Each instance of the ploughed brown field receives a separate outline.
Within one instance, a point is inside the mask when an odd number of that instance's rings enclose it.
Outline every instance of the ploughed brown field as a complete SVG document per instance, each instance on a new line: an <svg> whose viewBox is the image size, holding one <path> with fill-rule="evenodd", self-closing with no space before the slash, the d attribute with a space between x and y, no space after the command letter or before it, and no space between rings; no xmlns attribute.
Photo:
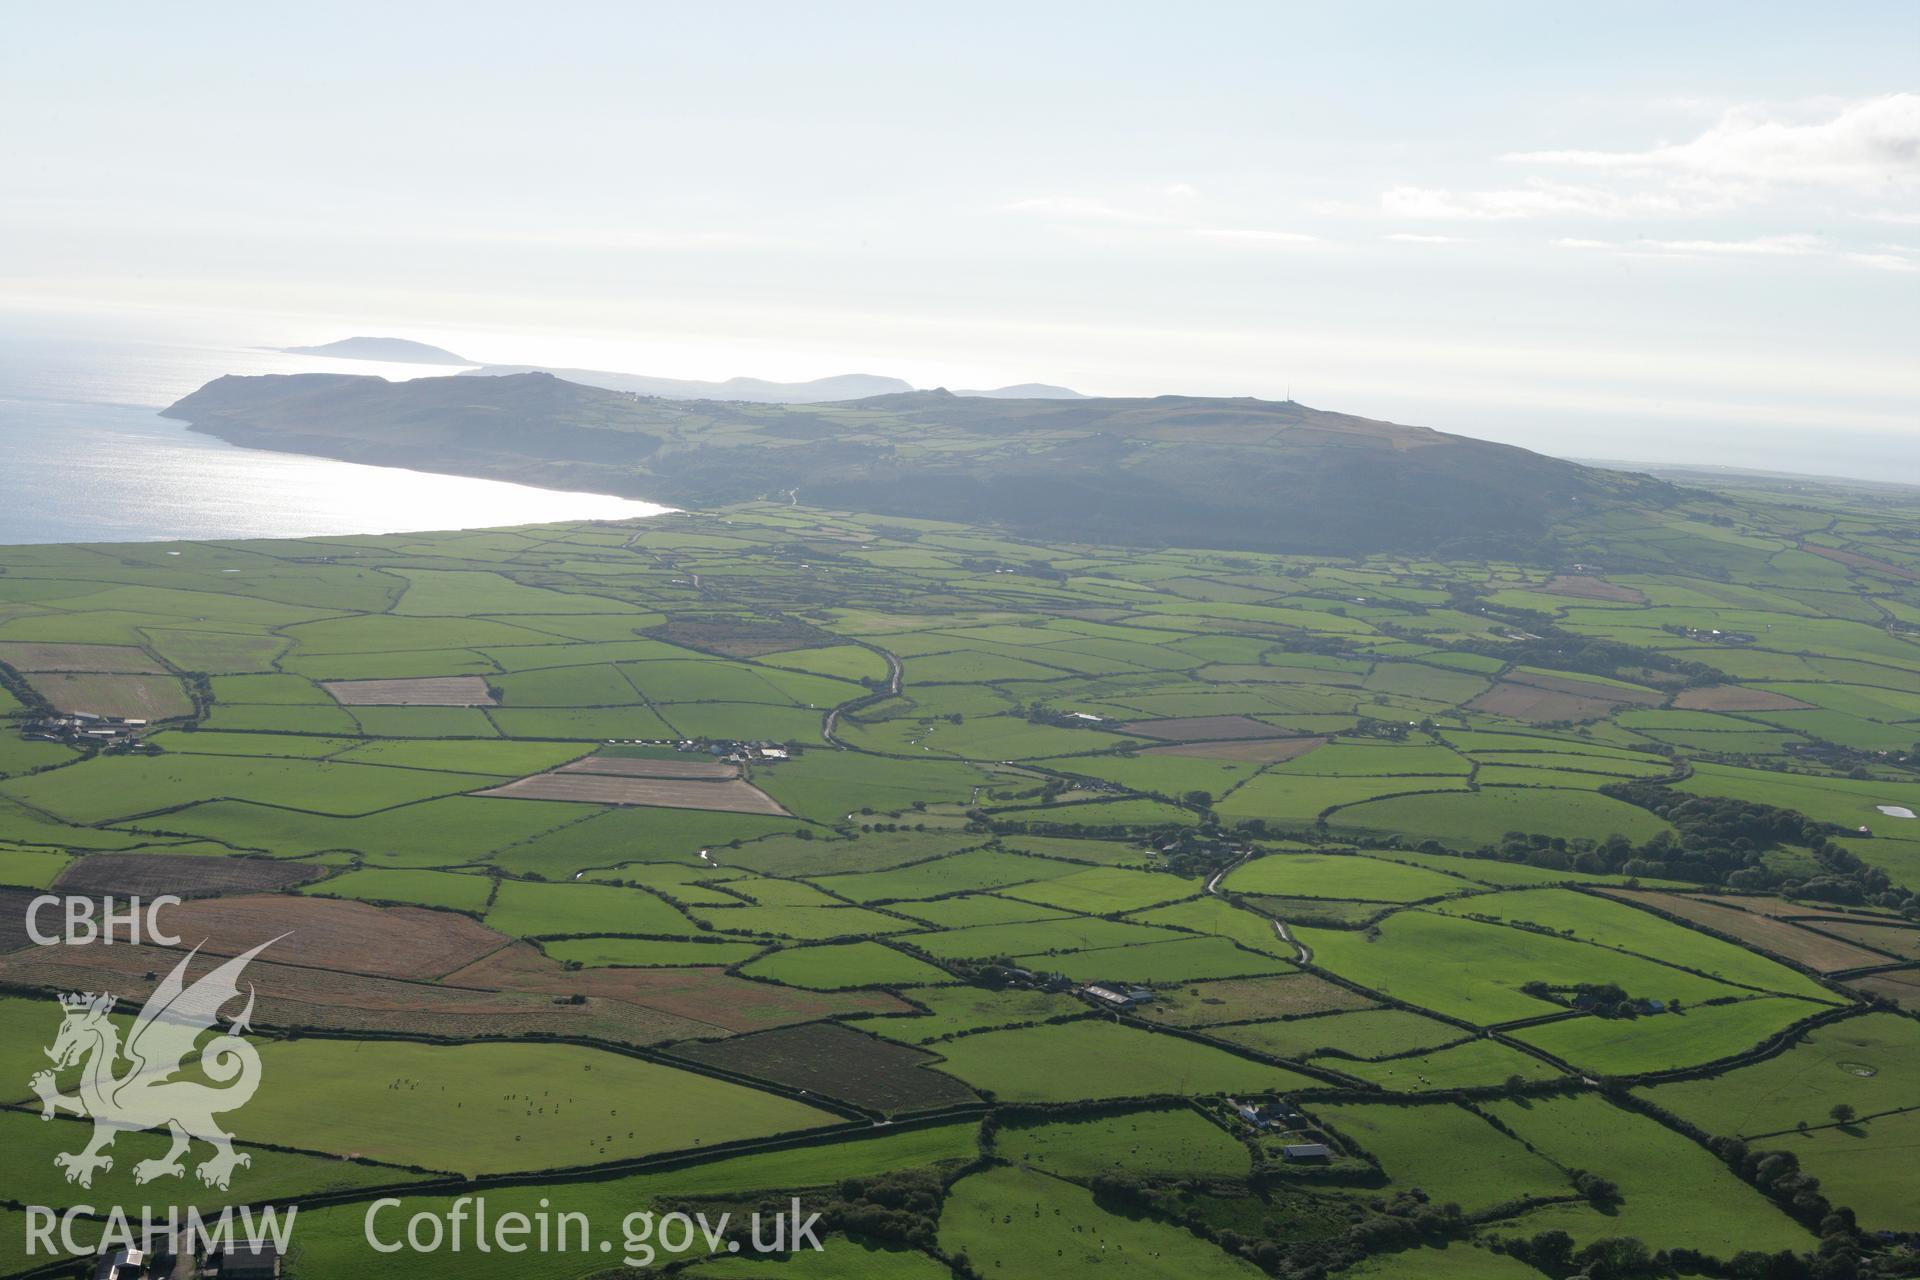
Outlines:
<svg viewBox="0 0 1920 1280"><path fill-rule="evenodd" d="M65 643L0 641L0 662L22 672L68 672L146 674L164 674L166 669L142 649L126 646Z"/></svg>
<svg viewBox="0 0 1920 1280"><path fill-rule="evenodd" d="M1883 560L1853 552L1801 542L1800 548L1809 553L1855 568L1875 570L1908 581L1920 581L1920 574L1909 568L1892 564Z"/></svg>
<svg viewBox="0 0 1920 1280"><path fill-rule="evenodd" d="M26 913L34 899L44 895L41 890L16 888L0 888L0 952L29 944L30 940L26 925ZM49 913L43 911L41 929L43 933L61 926L49 918Z"/></svg>
<svg viewBox="0 0 1920 1280"><path fill-rule="evenodd" d="M268 963L263 954L246 968L246 981L255 993L254 1025L266 1030L285 1028L357 1032L395 1032L466 1039L534 1033L594 1038L640 1045L718 1033L714 1026L621 1001L591 999L586 1005L557 1004L553 994L454 986ZM119 998L121 1011L136 1010L185 952L121 944L110 947L30 947L0 957L0 981L54 991L107 991ZM203 976L224 959L204 952L189 963L188 982Z"/></svg>
<svg viewBox="0 0 1920 1280"><path fill-rule="evenodd" d="M975 1093L960 1081L935 1069L938 1060L923 1050L876 1039L837 1023L815 1023L712 1043L673 1045L667 1052L676 1057L888 1114L977 1101Z"/></svg>
<svg viewBox="0 0 1920 1280"><path fill-rule="evenodd" d="M1642 705L1656 705L1664 701L1664 695L1651 690L1603 684L1569 677L1526 671L1514 671L1505 677L1503 681L1583 698L1589 697L1608 702Z"/></svg>
<svg viewBox="0 0 1920 1280"><path fill-rule="evenodd" d="M322 687L342 705L459 706L478 706L495 705L495 700L484 679L478 676L451 676L322 682Z"/></svg>
<svg viewBox="0 0 1920 1280"><path fill-rule="evenodd" d="M642 1044L723 1036L850 1014L909 1014L913 1007L884 991L820 993L735 977L719 967L569 970L537 949L456 913L319 898L254 897L204 900L163 909L160 923L182 939L180 948L129 944L60 948L29 945L21 930L0 930L0 983L58 990L108 990L135 1008L196 944L189 981L258 942L279 938L248 966L246 980L256 994L255 1022L264 1028L305 1028L350 1031L403 1031L462 1038L535 1032ZM5 889L0 904L16 924L31 893Z"/></svg>
<svg viewBox="0 0 1920 1280"><path fill-rule="evenodd" d="M589 757L562 765L553 772L560 773L672 779L736 779L740 772L737 765L709 758L657 759L618 757Z"/></svg>
<svg viewBox="0 0 1920 1280"><path fill-rule="evenodd" d="M1825 927L1829 921L1856 921L1866 923L1900 923L1898 917L1859 911L1843 906L1796 901L1772 895L1727 895L1728 899L1749 912L1786 919L1809 921Z"/></svg>
<svg viewBox="0 0 1920 1280"><path fill-rule="evenodd" d="M781 621L725 616L710 618L688 617L676 618L642 633L665 642L733 657L752 658L774 653L843 644L841 637L795 621Z"/></svg>
<svg viewBox="0 0 1920 1280"><path fill-rule="evenodd" d="M1920 1012L1920 968L1871 975L1849 981L1846 985L1864 995L1888 999L1901 1008L1910 1012Z"/></svg>
<svg viewBox="0 0 1920 1280"><path fill-rule="evenodd" d="M1709 711L1760 711L1809 709L1811 704L1768 690L1730 685L1712 685L1684 690L1675 697L1673 705L1681 709Z"/></svg>
<svg viewBox="0 0 1920 1280"><path fill-rule="evenodd" d="M1920 962L1920 929L1912 926L1894 927L1851 922L1815 921L1809 925L1823 932L1837 935L1908 961Z"/></svg>
<svg viewBox="0 0 1920 1280"><path fill-rule="evenodd" d="M565 771L530 776L473 794L480 796L565 801L622 806L664 807L787 816L789 812L770 796L745 781L684 778L632 777Z"/></svg>
<svg viewBox="0 0 1920 1280"><path fill-rule="evenodd" d="M1130 722L1117 726L1122 732L1174 742L1261 738L1273 738L1277 731L1275 726L1242 715L1214 716L1155 719Z"/></svg>
<svg viewBox="0 0 1920 1280"><path fill-rule="evenodd" d="M1620 702L1612 699L1572 694L1548 688L1502 680L1466 704L1467 709L1537 724L1600 719L1610 713Z"/></svg>
<svg viewBox="0 0 1920 1280"><path fill-rule="evenodd" d="M1140 754L1194 757L1273 763L1297 758L1324 744L1327 739L1317 737L1266 739L1231 739L1149 748Z"/></svg>
<svg viewBox="0 0 1920 1280"><path fill-rule="evenodd" d="M161 919L168 932L181 938L183 947L199 946L207 954L236 955L266 941L273 943L259 958L277 963L398 978L431 979L463 967L508 943L506 936L463 914L416 907L380 907L356 900L284 895L258 895L189 901L163 909Z"/></svg>
<svg viewBox="0 0 1920 1280"><path fill-rule="evenodd" d="M1641 890L1609 889L1601 891L1686 919L1824 973L1893 962L1890 958L1838 938L1826 936L1777 917L1746 912L1733 903L1723 903L1704 896Z"/></svg>
<svg viewBox="0 0 1920 1280"><path fill-rule="evenodd" d="M1646 597L1636 589L1609 582L1602 578L1588 575L1556 575L1543 584L1527 589L1538 593L1568 597L1630 603L1646 603Z"/></svg>
<svg viewBox="0 0 1920 1280"><path fill-rule="evenodd" d="M55 880L54 889L63 893L198 897L234 893L259 893L285 889L314 880L326 872L326 867L268 858L248 858L159 853L104 853L89 854L66 868Z"/></svg>
<svg viewBox="0 0 1920 1280"><path fill-rule="evenodd" d="M735 977L718 967L654 968L601 968L569 971L528 943L514 943L445 978L447 984L543 993L552 996L586 995L590 1002L609 1001L625 1003L703 1025L703 1029L680 1034L697 1037L752 1031L849 1013L909 1014L913 1007L889 993L875 990L832 993L813 992Z"/></svg>

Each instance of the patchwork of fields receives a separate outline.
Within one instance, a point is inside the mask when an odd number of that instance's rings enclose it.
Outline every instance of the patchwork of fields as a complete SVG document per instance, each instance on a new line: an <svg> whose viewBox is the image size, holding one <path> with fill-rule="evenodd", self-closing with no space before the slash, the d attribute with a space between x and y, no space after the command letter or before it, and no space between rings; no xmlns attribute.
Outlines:
<svg viewBox="0 0 1920 1280"><path fill-rule="evenodd" d="M266 1086L231 1123L257 1164L235 1193L343 1195L310 1215L309 1274L399 1275L403 1261L357 1254L355 1203L434 1177L419 1203L446 1204L450 1179L516 1174L505 1199L557 1188L628 1207L817 1190L845 1265L712 1263L695 1275L1078 1275L1095 1266L1163 1275L1540 1275L1504 1242L1564 1230L1578 1248L1618 1235L1727 1260L1742 1249L1813 1251L1835 1214L1876 1230L1920 1231L1911 1162L1920 1095L1920 592L1915 512L1752 501L1732 520L1584 530L1580 568L1036 545L977 528L765 505L640 522L299 541L0 548L0 1124L27 1153L36 1195L82 1199L49 1165L86 1132L68 1117L42 1125L28 1084L59 1024L58 992L111 990L127 1016L191 948L190 976L265 942L248 975ZM180 945L34 946L25 903L46 888L76 896L182 895L163 918ZM152 722L92 740L46 729L72 711ZM0 1275L26 1269L11 1210L0 1210ZM138 1204L124 1163L86 1195ZM603 1260L553 1255L534 1274L584 1277Z"/></svg>

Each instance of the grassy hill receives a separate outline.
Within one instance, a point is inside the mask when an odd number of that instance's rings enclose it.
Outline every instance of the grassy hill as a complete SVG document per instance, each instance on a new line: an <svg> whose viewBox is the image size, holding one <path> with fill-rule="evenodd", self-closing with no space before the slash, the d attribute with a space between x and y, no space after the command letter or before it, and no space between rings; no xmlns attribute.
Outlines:
<svg viewBox="0 0 1920 1280"><path fill-rule="evenodd" d="M1504 445L1278 402L1173 396L1144 399L986 399L930 390L823 404L785 405L641 398L533 373L484 379L456 377L393 383L366 377L311 375L221 378L164 411L238 444L704 506L776 496L882 514L990 522L1032 536L1092 541L1344 554L1396 550L1536 559L1551 552L1557 525L1619 507L1669 507L1685 491L1652 478L1589 468Z"/></svg>

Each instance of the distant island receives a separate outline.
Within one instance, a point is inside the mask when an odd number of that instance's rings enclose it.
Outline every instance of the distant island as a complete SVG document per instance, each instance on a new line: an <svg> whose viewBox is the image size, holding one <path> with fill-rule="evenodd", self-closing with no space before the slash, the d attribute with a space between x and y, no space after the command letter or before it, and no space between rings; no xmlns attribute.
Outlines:
<svg viewBox="0 0 1920 1280"><path fill-rule="evenodd" d="M962 397L1005 399L1085 399L1090 398L1083 393L1061 386L1039 383L1023 383L992 389L956 390L952 394Z"/></svg>
<svg viewBox="0 0 1920 1280"><path fill-rule="evenodd" d="M470 365L475 362L442 348L406 339L386 337L357 336L316 346L295 346L276 349L285 354L419 364Z"/></svg>
<svg viewBox="0 0 1920 1280"><path fill-rule="evenodd" d="M799 382L781 382L740 376L722 381L678 379L612 371L518 364L490 364L463 371L464 375L501 377L530 373L544 373L577 384L645 396L683 400L708 400L776 404L806 404L829 403L914 392L915 388L903 379L876 375L846 374ZM989 390L956 391L957 396L1011 399L1084 399L1071 389L1035 382Z"/></svg>
<svg viewBox="0 0 1920 1280"><path fill-rule="evenodd" d="M542 372L575 384L658 398L794 404L834 402L913 391L911 384L897 378L859 374L836 375L803 382L779 382L740 376L720 382L669 378L610 371L528 365L490 364L463 371L466 376L509 376Z"/></svg>

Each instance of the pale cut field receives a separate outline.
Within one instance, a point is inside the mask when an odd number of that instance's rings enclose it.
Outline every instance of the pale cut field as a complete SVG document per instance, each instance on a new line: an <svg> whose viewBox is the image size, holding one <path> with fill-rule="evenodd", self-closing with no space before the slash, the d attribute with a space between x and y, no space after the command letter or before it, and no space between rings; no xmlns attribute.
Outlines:
<svg viewBox="0 0 1920 1280"><path fill-rule="evenodd" d="M744 781L633 777L599 774L558 772L532 776L473 794L480 796L563 801L621 806L664 807L785 816L789 812L766 793Z"/></svg>
<svg viewBox="0 0 1920 1280"><path fill-rule="evenodd" d="M663 760L617 757L590 757L560 766L559 773L666 779L732 779L739 776L738 766L726 762L709 759L681 759Z"/></svg>
<svg viewBox="0 0 1920 1280"><path fill-rule="evenodd" d="M139 674L164 674L166 669L142 649L127 646L42 642L0 642L0 662L26 673L64 672Z"/></svg>
<svg viewBox="0 0 1920 1280"><path fill-rule="evenodd" d="M496 703L482 676L453 676L322 682L322 687L342 705L451 706L487 706Z"/></svg>
<svg viewBox="0 0 1920 1280"><path fill-rule="evenodd" d="M1235 739L1151 748L1140 754L1237 760L1265 763L1275 763L1297 758L1326 743L1326 739L1318 737L1270 739Z"/></svg>
<svg viewBox="0 0 1920 1280"><path fill-rule="evenodd" d="M1675 697L1673 707L1680 709L1710 711L1754 711L1810 709L1811 704L1773 691L1729 685L1714 685L1684 690Z"/></svg>

